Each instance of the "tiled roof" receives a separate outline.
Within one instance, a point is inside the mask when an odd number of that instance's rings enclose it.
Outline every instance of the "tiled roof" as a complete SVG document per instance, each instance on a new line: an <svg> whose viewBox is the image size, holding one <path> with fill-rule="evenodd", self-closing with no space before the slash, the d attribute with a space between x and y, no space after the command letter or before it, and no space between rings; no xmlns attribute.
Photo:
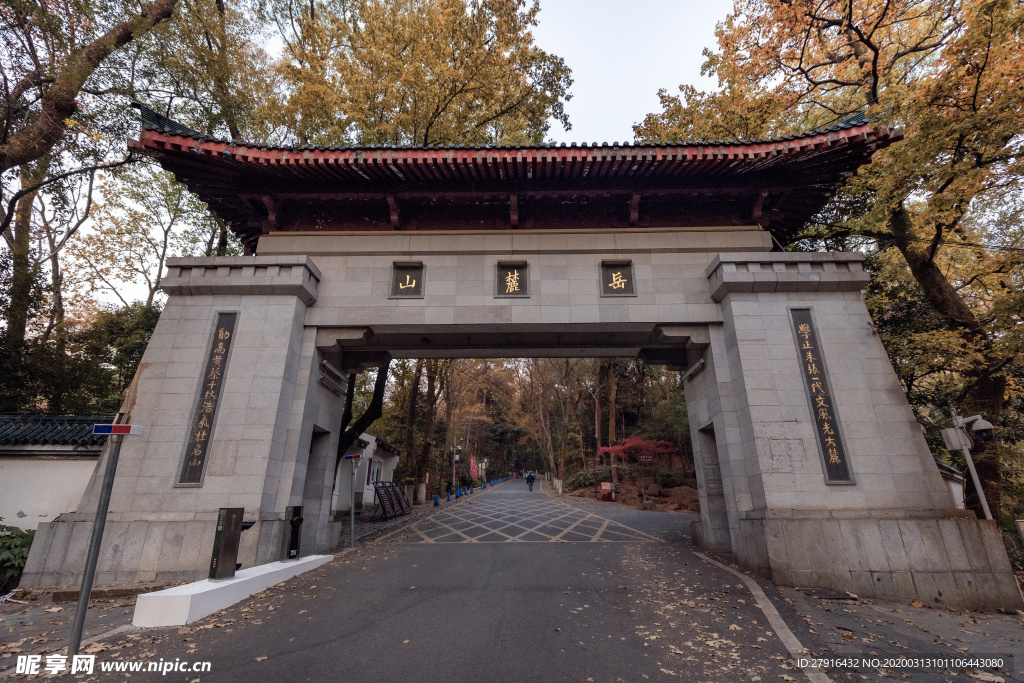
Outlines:
<svg viewBox="0 0 1024 683"><path fill-rule="evenodd" d="M399 452L397 448L379 437L375 437L377 444L377 448L393 455L399 455Z"/></svg>
<svg viewBox="0 0 1024 683"><path fill-rule="evenodd" d="M38 415L6 414L0 416L0 446L9 445L60 445L83 446L101 446L107 437L102 435L92 435L93 425L97 424L112 423L114 415L58 416Z"/></svg>
<svg viewBox="0 0 1024 683"><path fill-rule="evenodd" d="M723 146L769 144L803 139L825 134L843 131L867 125L871 123L864 113L857 113L841 120L830 126L803 132L796 135L747 140L684 140L649 142L601 142L521 144L465 144L393 145L389 144L375 145L272 145L266 143L224 139L206 135L183 125L138 102L132 102L131 106L139 110L144 129L164 134L189 138L205 142L220 143L262 150L275 150L297 152L307 150L330 151L379 150L470 149L479 150L502 149L514 149L533 150L567 148L636 147Z"/></svg>
<svg viewBox="0 0 1024 683"><path fill-rule="evenodd" d="M200 133L139 104L144 127L138 140L128 141L131 150L154 157L212 209L253 250L261 234L284 231L318 231L613 228L761 225L785 245L831 199L838 187L877 151L899 139L899 134L858 114L829 127L784 137L756 140L453 145L280 146L263 143L221 140Z"/></svg>

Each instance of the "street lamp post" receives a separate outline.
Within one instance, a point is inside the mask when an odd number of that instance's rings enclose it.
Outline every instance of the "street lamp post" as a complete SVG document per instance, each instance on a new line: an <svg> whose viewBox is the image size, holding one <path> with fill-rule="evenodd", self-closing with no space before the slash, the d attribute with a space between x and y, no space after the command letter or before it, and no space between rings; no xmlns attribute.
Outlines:
<svg viewBox="0 0 1024 683"><path fill-rule="evenodd" d="M454 491L456 484L456 463L458 460L461 453L461 446L452 446L451 451L452 475L452 490Z"/></svg>

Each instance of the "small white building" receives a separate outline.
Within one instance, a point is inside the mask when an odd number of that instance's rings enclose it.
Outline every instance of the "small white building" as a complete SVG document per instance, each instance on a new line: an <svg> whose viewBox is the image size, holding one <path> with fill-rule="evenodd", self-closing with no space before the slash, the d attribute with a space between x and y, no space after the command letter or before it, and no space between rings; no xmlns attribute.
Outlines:
<svg viewBox="0 0 1024 683"><path fill-rule="evenodd" d="M355 506L357 514L364 509L372 509L375 502L373 482L390 482L399 459L399 452L394 446L371 434L363 433L349 449L345 455L360 455L360 460L344 460L339 468L336 475L331 508L334 514L349 513L352 490L351 486L354 478L355 483ZM352 470L352 462L357 462L353 478Z"/></svg>
<svg viewBox="0 0 1024 683"><path fill-rule="evenodd" d="M34 531L40 523L53 521L58 515L76 510L98 461L101 449L107 437L92 435L93 424L113 422L113 416L57 416L0 414L0 512L1 524Z"/></svg>

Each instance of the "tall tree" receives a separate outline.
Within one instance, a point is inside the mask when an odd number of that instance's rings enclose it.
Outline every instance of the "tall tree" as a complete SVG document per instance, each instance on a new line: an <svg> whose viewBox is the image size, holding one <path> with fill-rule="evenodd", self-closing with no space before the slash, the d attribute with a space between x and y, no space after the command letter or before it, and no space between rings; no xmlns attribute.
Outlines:
<svg viewBox="0 0 1024 683"><path fill-rule="evenodd" d="M982 208L997 197L1020 192L1024 158L1024 88L1024 6L1011 0L795 0L778 3L767 0L738 0L732 15L717 28L718 51L706 51L705 72L719 77L720 93L665 100L663 110L636 126L637 136L649 139L688 137L693 128L700 134L726 97L736 95L746 111L775 112L749 134L782 134L835 121L854 112L865 111L875 124L901 127L905 140L875 155L871 164L850 182L830 221L807 235L827 239L838 233L868 236L882 249L896 249L931 310L941 318L943 328L959 336L958 367L966 380L952 403L997 422L1007 398L1007 369L1020 361L1021 308L1004 305L1018 299L1008 288L983 303L967 296L978 278L990 282L1021 266L1020 259L1008 264L1005 251L986 249ZM978 465L987 496L998 514L1000 494L998 448ZM976 274L959 281L962 270L943 269L949 251L972 248Z"/></svg>
<svg viewBox="0 0 1024 683"><path fill-rule="evenodd" d="M0 6L0 76L3 82L3 97L0 101L0 179L8 218L13 215L13 204L37 184L23 184L17 192L11 187L14 177L11 173L52 153L75 123L74 118L79 108L79 95L95 84L95 74L115 53L171 16L176 0L158 0L140 8L136 3L113 0L83 0L67 3L46 3L33 0L16 0ZM9 226L5 219L1 233Z"/></svg>
<svg viewBox="0 0 1024 683"><path fill-rule="evenodd" d="M530 29L538 23L539 3L522 0L315 0L301 5L285 0L268 0L263 12L277 22L284 40L286 60L282 72L291 94L283 100L283 115L303 144L437 144L542 141L552 118L569 127L562 103L569 98L570 71L561 58L545 52L536 45Z"/></svg>

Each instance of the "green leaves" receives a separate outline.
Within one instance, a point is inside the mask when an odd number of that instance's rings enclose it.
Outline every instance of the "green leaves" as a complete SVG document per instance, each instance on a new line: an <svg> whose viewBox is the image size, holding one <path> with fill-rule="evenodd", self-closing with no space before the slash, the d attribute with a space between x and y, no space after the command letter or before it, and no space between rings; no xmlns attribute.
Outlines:
<svg viewBox="0 0 1024 683"><path fill-rule="evenodd" d="M16 527L5 525L0 525L0 585L4 585L20 576L26 562L35 532L31 530L26 531Z"/></svg>

